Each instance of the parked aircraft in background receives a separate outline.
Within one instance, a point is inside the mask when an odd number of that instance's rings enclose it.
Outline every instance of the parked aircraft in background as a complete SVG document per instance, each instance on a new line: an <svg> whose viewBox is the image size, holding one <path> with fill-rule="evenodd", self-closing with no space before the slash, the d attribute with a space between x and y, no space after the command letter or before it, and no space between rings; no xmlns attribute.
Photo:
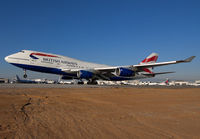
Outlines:
<svg viewBox="0 0 200 139"><path fill-rule="evenodd" d="M163 82L150 82L146 84L154 86L157 85L162 85L160 86L164 85L162 86L169 85L169 79L165 79L167 80Z"/></svg>
<svg viewBox="0 0 200 139"><path fill-rule="evenodd" d="M56 82L52 80L42 79L20 79L18 75L17 74L12 82L13 83L32 83L45 84L53 84Z"/></svg>
<svg viewBox="0 0 200 139"><path fill-rule="evenodd" d="M15 79L11 82L14 83L38 83L36 81L32 80L27 80L29 79L23 80L18 77L18 75L16 75Z"/></svg>
<svg viewBox="0 0 200 139"><path fill-rule="evenodd" d="M165 85L163 86L168 85L169 85L169 79L165 79L167 80L158 84L161 85Z"/></svg>
<svg viewBox="0 0 200 139"><path fill-rule="evenodd" d="M173 61L156 63L159 54L153 53L146 58L139 64L135 65L123 66L111 66L105 65L86 62L67 57L59 55L52 54L34 51L27 50L23 50L19 52L5 57L5 60L9 63L13 65L21 68L24 69L24 78L26 78L27 77L26 70L30 70L39 72L57 74L62 76L62 79L77 79L81 80L84 79L88 80L88 84L97 84L97 80L119 81L126 80L130 80L146 78L155 77L156 75L172 73L174 72L164 72L154 73L153 70L154 67L162 66L166 65L190 62L196 57L194 56L190 57L184 60Z"/></svg>

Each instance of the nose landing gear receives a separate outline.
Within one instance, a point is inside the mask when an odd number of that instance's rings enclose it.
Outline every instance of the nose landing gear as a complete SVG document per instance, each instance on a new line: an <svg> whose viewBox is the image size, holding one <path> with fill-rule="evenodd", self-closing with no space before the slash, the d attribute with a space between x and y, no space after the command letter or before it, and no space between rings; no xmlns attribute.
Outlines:
<svg viewBox="0 0 200 139"><path fill-rule="evenodd" d="M24 69L24 73L23 77L26 78L27 78L26 69Z"/></svg>

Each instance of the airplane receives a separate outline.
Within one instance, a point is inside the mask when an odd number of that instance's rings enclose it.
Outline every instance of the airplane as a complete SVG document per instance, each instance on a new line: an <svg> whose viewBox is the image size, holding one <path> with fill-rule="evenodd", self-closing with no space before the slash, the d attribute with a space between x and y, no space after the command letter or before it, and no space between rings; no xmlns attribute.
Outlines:
<svg viewBox="0 0 200 139"><path fill-rule="evenodd" d="M27 50L22 50L22 51L15 53L5 57L5 61L11 64L20 68L24 69L24 78L27 78L26 70L30 70L38 72L49 73L56 74L62 76L62 79L79 79L81 83L83 79L88 80L87 84L97 84L97 80L118 81L139 79L155 77L157 75L172 73L175 72L160 72L156 73L152 71L154 67L163 66L173 64L184 63L191 62L196 56L192 56L184 60L161 62L156 63L158 57L158 53L153 53L143 60L143 61L136 65L120 66L111 66L93 63L87 62L82 61L68 57L60 55L53 54L35 51Z"/></svg>
<svg viewBox="0 0 200 139"><path fill-rule="evenodd" d="M30 80L26 80L28 79L24 80L21 79L17 76L19 75L16 75L14 81L13 79L13 83L37 83L36 81Z"/></svg>
<svg viewBox="0 0 200 139"><path fill-rule="evenodd" d="M166 81L160 83L157 85L166 86L164 85L169 85L169 79L167 77Z"/></svg>

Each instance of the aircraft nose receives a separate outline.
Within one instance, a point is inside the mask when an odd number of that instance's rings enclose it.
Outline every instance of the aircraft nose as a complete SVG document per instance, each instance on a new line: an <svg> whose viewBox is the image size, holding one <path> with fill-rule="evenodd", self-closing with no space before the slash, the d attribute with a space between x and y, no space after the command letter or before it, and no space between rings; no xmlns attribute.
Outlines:
<svg viewBox="0 0 200 139"><path fill-rule="evenodd" d="M9 59L7 55L5 58L6 63L7 62L10 60L7 59Z"/></svg>

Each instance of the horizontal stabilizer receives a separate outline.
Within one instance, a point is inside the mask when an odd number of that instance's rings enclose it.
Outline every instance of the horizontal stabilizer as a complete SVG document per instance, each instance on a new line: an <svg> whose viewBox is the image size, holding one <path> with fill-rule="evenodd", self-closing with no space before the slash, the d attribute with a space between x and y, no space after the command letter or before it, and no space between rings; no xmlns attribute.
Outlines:
<svg viewBox="0 0 200 139"><path fill-rule="evenodd" d="M154 75L152 76L164 74L176 73L174 72L156 72L158 73L146 74L142 74L145 75Z"/></svg>
<svg viewBox="0 0 200 139"><path fill-rule="evenodd" d="M176 73L174 72L160 72L156 73L152 73L155 75L165 74Z"/></svg>

